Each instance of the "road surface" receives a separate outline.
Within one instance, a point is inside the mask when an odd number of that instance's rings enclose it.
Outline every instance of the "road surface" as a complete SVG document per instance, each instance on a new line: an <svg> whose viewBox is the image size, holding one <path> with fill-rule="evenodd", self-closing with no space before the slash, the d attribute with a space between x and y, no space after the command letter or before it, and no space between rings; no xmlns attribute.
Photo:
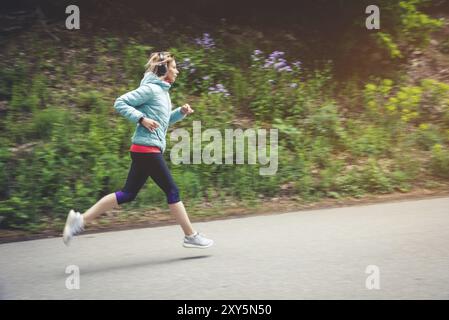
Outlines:
<svg viewBox="0 0 449 320"><path fill-rule="evenodd" d="M215 246L208 249L186 249L181 246L182 234L179 225L82 235L75 238L70 247L66 248L60 238L0 244L0 299L251 299L449 299L449 198L428 199L305 211L196 223L195 228L215 240Z"/></svg>

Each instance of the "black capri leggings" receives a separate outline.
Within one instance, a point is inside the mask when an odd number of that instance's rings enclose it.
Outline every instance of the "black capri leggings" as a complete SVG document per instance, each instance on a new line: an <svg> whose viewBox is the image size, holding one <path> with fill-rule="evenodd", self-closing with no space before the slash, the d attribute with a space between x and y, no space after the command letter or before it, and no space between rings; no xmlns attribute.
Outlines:
<svg viewBox="0 0 449 320"><path fill-rule="evenodd" d="M118 204L129 202L134 200L142 187L150 176L157 185L163 190L166 195L168 204L173 204L180 201L179 191L173 179L165 161L162 153L138 153L130 151L132 162L124 188L120 191L115 192Z"/></svg>

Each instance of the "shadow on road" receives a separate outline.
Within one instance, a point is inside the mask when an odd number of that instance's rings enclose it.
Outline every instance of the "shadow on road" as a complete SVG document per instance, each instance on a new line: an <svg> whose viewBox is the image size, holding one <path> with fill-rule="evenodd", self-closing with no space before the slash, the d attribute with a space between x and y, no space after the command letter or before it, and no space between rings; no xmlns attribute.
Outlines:
<svg viewBox="0 0 449 320"><path fill-rule="evenodd" d="M103 273L107 272L133 269L137 268L154 266L192 260L202 259L207 258L213 255L199 255L197 256L181 257L170 259L157 260L133 261L126 263L121 262L108 265L85 266L86 267L80 266L80 273L84 275L89 274ZM67 274L62 274L66 279Z"/></svg>

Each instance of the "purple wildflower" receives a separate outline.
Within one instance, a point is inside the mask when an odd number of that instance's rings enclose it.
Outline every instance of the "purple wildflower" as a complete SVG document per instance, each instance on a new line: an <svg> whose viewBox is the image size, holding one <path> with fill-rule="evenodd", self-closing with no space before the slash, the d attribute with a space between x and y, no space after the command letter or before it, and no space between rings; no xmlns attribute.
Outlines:
<svg viewBox="0 0 449 320"><path fill-rule="evenodd" d="M190 74L194 72L195 72L194 63L192 63L190 58L186 58L177 66L181 69L184 69L190 73Z"/></svg>
<svg viewBox="0 0 449 320"><path fill-rule="evenodd" d="M282 61L278 62L274 64L274 68L278 70L286 66L286 62L285 61Z"/></svg>
<svg viewBox="0 0 449 320"><path fill-rule="evenodd" d="M297 68L299 69L302 63L300 61L296 61L291 64L293 65Z"/></svg>
<svg viewBox="0 0 449 320"><path fill-rule="evenodd" d="M261 59L258 57L264 53L260 50L256 49L256 51L255 49L251 57L253 61L258 61Z"/></svg>
<svg viewBox="0 0 449 320"><path fill-rule="evenodd" d="M284 52L280 51L275 51L271 53L269 57L271 59L275 60L279 58L285 54Z"/></svg>
<svg viewBox="0 0 449 320"><path fill-rule="evenodd" d="M264 68L268 68L272 66L274 63L274 61L269 60L265 60Z"/></svg>
<svg viewBox="0 0 449 320"><path fill-rule="evenodd" d="M293 71L291 70L293 69L289 66L285 66L276 70L280 72L286 71L289 72Z"/></svg>
<svg viewBox="0 0 449 320"><path fill-rule="evenodd" d="M209 33L204 33L202 38L196 38L195 41L196 44L201 46L205 49L212 49L215 45L214 40L210 37Z"/></svg>
<svg viewBox="0 0 449 320"><path fill-rule="evenodd" d="M292 71L291 67L287 65L287 60L282 57L285 53L281 51L274 51L269 55L268 59L265 60L264 68L268 68L273 67L276 71L280 72L287 71Z"/></svg>
<svg viewBox="0 0 449 320"><path fill-rule="evenodd" d="M208 88L209 90L208 94L224 94L224 96L228 97L230 95L227 89L221 84L216 84L215 87L212 86Z"/></svg>

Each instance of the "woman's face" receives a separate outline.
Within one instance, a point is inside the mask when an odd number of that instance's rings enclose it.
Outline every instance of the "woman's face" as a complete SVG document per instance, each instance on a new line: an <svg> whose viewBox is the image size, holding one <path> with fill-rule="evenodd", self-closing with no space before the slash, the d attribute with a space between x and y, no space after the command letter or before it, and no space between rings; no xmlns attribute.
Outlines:
<svg viewBox="0 0 449 320"><path fill-rule="evenodd" d="M177 76L179 72L177 68L175 60L174 60L170 63L168 63L168 71L165 77L165 80L170 83L173 83L176 79Z"/></svg>

